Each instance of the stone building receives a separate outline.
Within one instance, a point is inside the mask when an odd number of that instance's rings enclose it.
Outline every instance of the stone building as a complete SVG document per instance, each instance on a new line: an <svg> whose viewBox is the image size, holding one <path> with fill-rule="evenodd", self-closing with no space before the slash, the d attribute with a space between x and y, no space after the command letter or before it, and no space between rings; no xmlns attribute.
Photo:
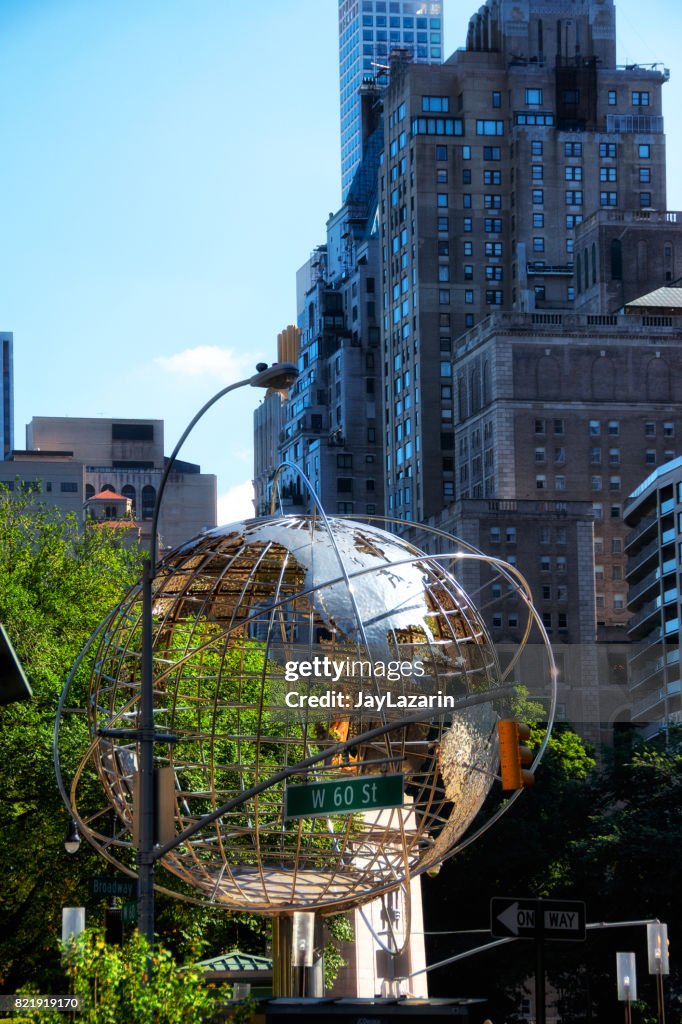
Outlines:
<svg viewBox="0 0 682 1024"><path fill-rule="evenodd" d="M152 516L158 487L166 464L163 449L163 421L97 418L33 417L27 428L27 448L33 453L62 453L85 467L85 492L79 495L81 515L84 501L103 491L111 491L131 500L132 515L141 525L143 543L149 543ZM177 461L169 479L159 521L160 544L163 549L173 547L202 531L216 526L216 476L202 473L198 465Z"/></svg>
<svg viewBox="0 0 682 1024"><path fill-rule="evenodd" d="M521 313L571 310L576 299L576 233L583 221L601 211L634 216L666 209L665 146L660 94L668 73L656 67L617 67L615 9L612 0L489 0L471 20L466 46L441 65L418 66L395 54L385 104L385 148L379 176L383 307L383 362L385 367L387 510L400 519L418 521L433 515L452 497L455 396L449 368L457 360L456 340L483 318L504 309ZM592 252L592 237L582 245Z"/></svg>
<svg viewBox="0 0 682 1024"><path fill-rule="evenodd" d="M457 394L457 419L453 429L457 468L451 475L460 500L484 498L515 501L590 502L594 522L595 598L597 623L604 629L612 627L624 637L628 617L625 573L623 508L627 497L646 472L682 453L682 317L670 317L667 326L651 326L647 317L628 315L608 319L572 314L527 314L501 313L489 318L460 340L452 384ZM542 560L542 549L538 546L534 559Z"/></svg>

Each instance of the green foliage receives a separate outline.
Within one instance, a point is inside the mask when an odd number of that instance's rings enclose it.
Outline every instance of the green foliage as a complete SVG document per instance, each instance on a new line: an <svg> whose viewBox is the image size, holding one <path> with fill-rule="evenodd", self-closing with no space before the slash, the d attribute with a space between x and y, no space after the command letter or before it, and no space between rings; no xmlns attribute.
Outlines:
<svg viewBox="0 0 682 1024"><path fill-rule="evenodd" d="M64 965L69 981L70 993L80 998L79 1020L84 1024L145 1024L152 1020L159 1024L193 1024L198 1020L211 1020L230 992L225 986L216 987L208 983L200 970L192 967L180 969L171 954L159 945L151 949L145 939L136 931L124 946L107 945L98 929L88 929L69 944L64 955ZM45 1013L35 1018L37 1024L45 1018ZM152 973L151 982L147 979L149 965ZM52 1014L56 1020L60 1014Z"/></svg>
<svg viewBox="0 0 682 1024"><path fill-rule="evenodd" d="M105 528L82 531L74 517L64 517L27 495L14 497L0 491L0 615L34 691L33 700L0 707L0 773L4 796L0 806L0 856L4 873L0 902L0 978L10 989L31 978L42 977L46 986L59 972L58 958L49 937L59 933L62 905L83 904L84 872L93 867L94 856L81 856L69 862L62 845L68 817L58 796L52 764L52 733L59 694L74 661L89 636L139 575L140 553L119 547L116 537Z"/></svg>
<svg viewBox="0 0 682 1024"><path fill-rule="evenodd" d="M330 937L325 945L324 954L324 978L326 992L330 991L339 972L348 963L335 942L354 942L354 930L349 915L339 914L325 919L325 926Z"/></svg>
<svg viewBox="0 0 682 1024"><path fill-rule="evenodd" d="M670 993L680 992L680 975L674 952L682 932L682 890L673 883L679 871L679 851L682 846L682 738L674 734L646 744L633 739L617 744L610 757L597 764L593 753L571 729L555 728L532 790L525 791L505 816L485 836L444 868L436 879L425 881L426 931L451 933L431 940L430 959L437 960L488 941L488 936L452 935L452 931L489 927L489 898L497 896L585 900L588 922L658 919L668 923L671 940L671 975L665 986ZM563 1021L615 1020L615 951L622 948L635 950L640 968L641 1020L648 1020L656 1004L654 988L646 971L646 929L642 927L589 931L586 943L546 943L547 976L557 991ZM493 1020L503 1020L518 1009L521 987L534 968L532 943L517 942L465 960L432 975L430 982L432 994L486 995L490 1000L486 1011ZM669 1020L681 1011L679 999L671 996ZM540 743L542 733L535 727L530 742Z"/></svg>

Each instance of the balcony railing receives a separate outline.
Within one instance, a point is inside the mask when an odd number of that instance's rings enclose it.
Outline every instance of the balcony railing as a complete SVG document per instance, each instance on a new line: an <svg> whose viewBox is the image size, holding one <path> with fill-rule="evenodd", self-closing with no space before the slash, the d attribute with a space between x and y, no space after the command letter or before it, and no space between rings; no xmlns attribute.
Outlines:
<svg viewBox="0 0 682 1024"><path fill-rule="evenodd" d="M655 539L644 547L635 558L631 559L627 565L626 576L628 577L632 575L658 551L658 540Z"/></svg>
<svg viewBox="0 0 682 1024"><path fill-rule="evenodd" d="M641 536L649 531L657 522L657 515L651 515L642 520L637 527L627 534L624 540L624 549L626 550L634 544Z"/></svg>

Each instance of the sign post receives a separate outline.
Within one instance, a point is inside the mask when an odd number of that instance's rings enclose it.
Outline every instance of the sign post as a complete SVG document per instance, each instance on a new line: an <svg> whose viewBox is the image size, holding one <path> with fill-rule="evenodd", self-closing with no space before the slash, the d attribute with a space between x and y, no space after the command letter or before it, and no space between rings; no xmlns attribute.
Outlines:
<svg viewBox="0 0 682 1024"><path fill-rule="evenodd" d="M503 938L534 939L536 948L535 996L536 1024L546 1024L544 946L545 940L556 941L583 941L586 934L586 909L583 901L503 898L492 898L491 903L491 936Z"/></svg>

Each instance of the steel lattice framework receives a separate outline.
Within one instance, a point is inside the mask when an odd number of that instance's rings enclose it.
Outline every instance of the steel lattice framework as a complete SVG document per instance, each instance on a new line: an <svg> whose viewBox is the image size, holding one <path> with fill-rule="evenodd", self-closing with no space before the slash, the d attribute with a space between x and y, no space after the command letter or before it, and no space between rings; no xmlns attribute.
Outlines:
<svg viewBox="0 0 682 1024"><path fill-rule="evenodd" d="M166 890L189 900L273 915L299 909L344 910L368 901L438 863L484 830L502 811L499 800L472 836L470 826L493 787L498 762L496 722L509 708L509 687L519 652L503 670L481 614L458 581L463 569L476 574L479 596L500 579L527 612L521 648L537 628L545 659L541 697L550 726L554 711L555 672L550 649L522 577L513 568L433 530L444 551L431 556L374 524L317 515L262 518L215 529L176 549L159 564L154 583L153 663L155 728L175 740L156 744L155 764L171 782L172 828L176 834L198 823L197 831L159 861L169 873ZM111 862L133 875L138 746L124 734L138 726L142 621L139 585L131 590L90 642L90 659L80 659L62 694L56 741L59 779L83 834ZM400 772L405 776L404 807L288 820L283 807L285 786ZM316 707L309 697L336 693L336 706ZM238 803L241 794L277 775L280 780ZM230 802L231 808L204 823L203 818ZM101 736L101 730L123 730L119 736ZM443 706L443 697L452 698L456 711Z"/></svg>

